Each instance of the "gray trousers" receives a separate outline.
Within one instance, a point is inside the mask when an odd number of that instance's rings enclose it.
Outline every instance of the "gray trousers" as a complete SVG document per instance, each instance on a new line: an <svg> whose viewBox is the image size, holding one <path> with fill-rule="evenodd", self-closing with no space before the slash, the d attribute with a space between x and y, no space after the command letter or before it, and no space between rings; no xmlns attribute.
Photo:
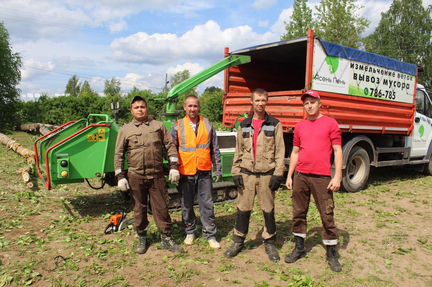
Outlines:
<svg viewBox="0 0 432 287"><path fill-rule="evenodd" d="M200 172L193 176L187 176L181 175L179 186L180 191L182 194L182 216L185 227L186 234L192 234L196 232L196 216L194 210L194 204L195 194L197 197L200 211L204 237L207 239L215 238L217 230L215 222L214 205L212 197L212 180L210 172Z"/></svg>

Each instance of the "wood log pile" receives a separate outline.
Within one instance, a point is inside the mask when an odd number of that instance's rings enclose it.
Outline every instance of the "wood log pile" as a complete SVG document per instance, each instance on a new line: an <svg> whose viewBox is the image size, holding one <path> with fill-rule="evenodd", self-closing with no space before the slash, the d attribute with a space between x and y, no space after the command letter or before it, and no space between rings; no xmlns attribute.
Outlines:
<svg viewBox="0 0 432 287"><path fill-rule="evenodd" d="M58 126L46 124L38 123L28 123L26 124L21 124L20 126L20 130L23 131L34 133L38 133L42 135L46 135L48 133L52 130L58 127Z"/></svg>
<svg viewBox="0 0 432 287"><path fill-rule="evenodd" d="M33 188L34 184L32 181L32 176L34 173L35 155L34 151L28 149L24 147L19 143L13 139L9 137L4 134L0 133L0 143L4 145L8 148L14 151L20 155L25 159L28 164L28 167L18 169L16 172L21 175L22 178L28 188ZM37 133L43 135L45 135L58 126L36 123L30 123L28 124L23 124L20 126L20 130L33 133Z"/></svg>
<svg viewBox="0 0 432 287"><path fill-rule="evenodd" d="M35 162L35 154L33 151L23 147L22 145L13 139L9 137L4 134L0 133L0 142L10 149L11 149L20 155L25 158L28 164L34 164Z"/></svg>
<svg viewBox="0 0 432 287"><path fill-rule="evenodd" d="M33 168L30 166L29 166L25 168L21 168L16 171L17 174L21 174L23 180L26 184L28 188L32 188L34 187L34 183L30 180L32 180Z"/></svg>

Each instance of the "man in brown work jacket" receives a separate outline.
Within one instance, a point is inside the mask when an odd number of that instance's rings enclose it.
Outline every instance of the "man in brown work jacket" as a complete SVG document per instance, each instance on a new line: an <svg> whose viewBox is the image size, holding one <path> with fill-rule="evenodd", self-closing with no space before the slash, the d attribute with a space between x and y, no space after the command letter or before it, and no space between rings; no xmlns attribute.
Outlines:
<svg viewBox="0 0 432 287"><path fill-rule="evenodd" d="M275 192L280 186L283 181L285 147L283 137L283 132L281 123L276 119L268 115L265 111L268 99L268 95L266 91L262 89L256 89L252 94L251 101L253 108L254 115L246 119L241 123L237 136L236 147L232 170L233 179L240 191L238 197L236 225L234 231L234 243L226 253L227 257L231 258L237 255L244 247L244 241L248 231L250 216L253 209L255 196L258 195L264 218L264 229L262 235L264 242L266 252L270 260L276 262L280 260L278 252L275 245L276 233L276 227L274 209Z"/></svg>
<svg viewBox="0 0 432 287"><path fill-rule="evenodd" d="M118 188L123 191L131 190L134 204L134 227L139 237L139 241L136 252L143 255L147 249L146 232L149 222L147 218L148 196L150 196L150 200L152 207L152 214L157 226L161 233L161 247L176 253L181 252L181 248L174 242L171 236L172 223L168 210L167 190L163 170L163 146L166 150L170 161L170 166L169 179L174 183L178 183L180 177L178 169L178 155L170 135L162 123L149 117L147 103L142 97L137 96L132 99L131 110L134 119L120 129L116 144L115 161L115 171L118 181ZM127 153L128 170L127 175L124 168L125 157Z"/></svg>

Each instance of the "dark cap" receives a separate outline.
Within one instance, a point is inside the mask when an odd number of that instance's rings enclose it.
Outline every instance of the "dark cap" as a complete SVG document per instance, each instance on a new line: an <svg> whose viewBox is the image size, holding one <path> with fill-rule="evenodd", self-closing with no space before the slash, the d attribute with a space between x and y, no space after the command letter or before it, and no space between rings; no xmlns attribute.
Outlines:
<svg viewBox="0 0 432 287"><path fill-rule="evenodd" d="M146 100L142 97L140 96L135 96L132 100L131 105L136 102L138 101L142 101L146 103L147 104Z"/></svg>
<svg viewBox="0 0 432 287"><path fill-rule="evenodd" d="M320 100L320 96L318 92L317 91L310 90L306 91L301 97L301 100L304 101L304 98L307 96L318 99L319 100Z"/></svg>

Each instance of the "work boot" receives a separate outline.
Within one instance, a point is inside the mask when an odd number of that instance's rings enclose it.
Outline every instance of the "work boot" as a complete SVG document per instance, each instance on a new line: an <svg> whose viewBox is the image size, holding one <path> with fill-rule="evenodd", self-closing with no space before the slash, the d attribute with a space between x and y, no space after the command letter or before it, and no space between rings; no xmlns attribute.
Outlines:
<svg viewBox="0 0 432 287"><path fill-rule="evenodd" d="M269 239L264 241L265 250L270 260L276 263L277 262L280 260L280 257L277 249L275 245L275 240L273 239Z"/></svg>
<svg viewBox="0 0 432 287"><path fill-rule="evenodd" d="M226 251L225 256L229 258L232 258L238 255L243 248L244 246L244 238L234 235L234 244Z"/></svg>
<svg viewBox="0 0 432 287"><path fill-rule="evenodd" d="M306 255L306 253L304 245L304 238L297 236L295 236L295 246L291 254L286 256L285 258L285 262L288 263L293 263L295 262Z"/></svg>
<svg viewBox="0 0 432 287"><path fill-rule="evenodd" d="M142 254L146 253L147 249L147 246L146 233L142 233L144 234L138 234L138 239L139 239L137 248L136 249L136 253L141 254Z"/></svg>
<svg viewBox="0 0 432 287"><path fill-rule="evenodd" d="M331 270L335 272L339 272L342 270L341 265L338 260L337 258L337 254L336 245L326 245L326 258Z"/></svg>
<svg viewBox="0 0 432 287"><path fill-rule="evenodd" d="M162 248L170 251L174 253L179 253L183 252L182 248L180 246L176 244L170 235L165 234L161 234L161 244L160 244Z"/></svg>

